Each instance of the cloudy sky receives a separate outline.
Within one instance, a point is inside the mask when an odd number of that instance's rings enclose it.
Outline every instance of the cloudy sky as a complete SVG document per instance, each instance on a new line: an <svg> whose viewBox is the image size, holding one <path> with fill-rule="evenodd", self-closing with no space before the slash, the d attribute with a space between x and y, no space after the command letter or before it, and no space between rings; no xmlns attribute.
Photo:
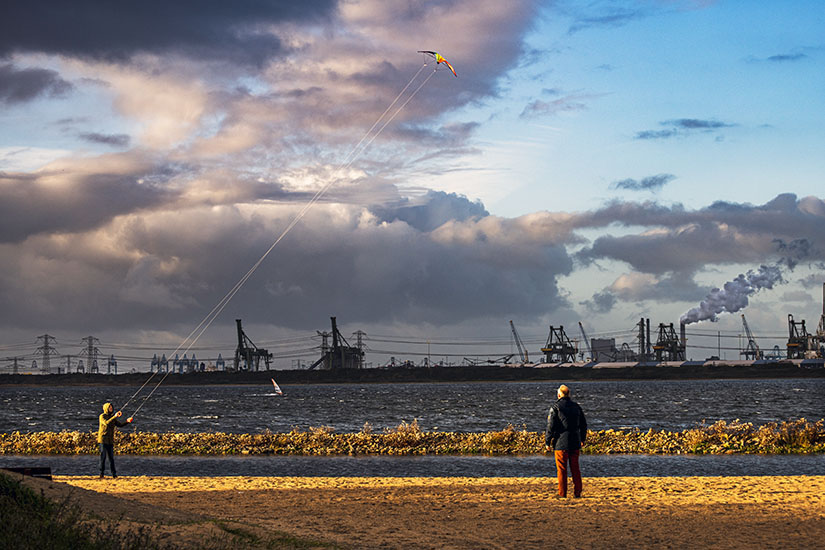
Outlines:
<svg viewBox="0 0 825 550"><path fill-rule="evenodd" d="M344 334L365 330L376 362L407 349L398 340L464 343L453 352L473 356L478 339L501 342L491 353L507 352L510 318L536 351L547 336L547 326L563 324L575 338L580 319L593 336L610 334L633 345L633 325L644 315L655 326L688 316L693 358L716 354L717 331L727 336L721 346L736 348L742 313L770 346L783 343L789 313L817 327L825 270L825 6L818 0L775 3L719 0L515 1L482 0L402 1L367 0L139 2L33 0L5 5L0 34L0 356L32 354L37 335L55 335L60 355L77 354L82 336L96 335L102 351L132 358L176 347L206 317L319 191L324 193L256 270L200 338L201 356L232 351L235 318L242 318L252 340L282 353L281 368L297 357L314 358L309 338L336 314ZM420 55L422 49L439 51L456 67L457 78Z"/></svg>

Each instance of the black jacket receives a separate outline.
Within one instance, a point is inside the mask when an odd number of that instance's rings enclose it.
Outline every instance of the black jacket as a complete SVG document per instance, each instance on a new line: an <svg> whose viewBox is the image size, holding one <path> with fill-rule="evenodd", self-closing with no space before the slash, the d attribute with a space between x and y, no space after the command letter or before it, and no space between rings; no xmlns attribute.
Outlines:
<svg viewBox="0 0 825 550"><path fill-rule="evenodd" d="M545 438L545 446L551 446L556 450L579 450L586 439L587 431L587 423L583 412L580 406L568 397L563 397L550 407Z"/></svg>

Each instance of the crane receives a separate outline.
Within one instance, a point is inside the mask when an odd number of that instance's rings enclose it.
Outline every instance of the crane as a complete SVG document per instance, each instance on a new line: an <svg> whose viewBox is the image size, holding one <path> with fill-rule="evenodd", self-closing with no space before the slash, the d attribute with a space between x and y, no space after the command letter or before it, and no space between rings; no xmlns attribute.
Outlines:
<svg viewBox="0 0 825 550"><path fill-rule="evenodd" d="M512 333L518 352L518 354L522 362L525 363L529 362L529 356L528 352L519 336L512 320L509 321Z"/></svg>
<svg viewBox="0 0 825 550"><path fill-rule="evenodd" d="M592 349L590 341L581 322L578 323L583 338L590 357L588 359L592 361L595 360Z"/></svg>
<svg viewBox="0 0 825 550"><path fill-rule="evenodd" d="M745 315L741 315L746 336L748 340L746 347L741 353L746 359L759 360L763 359L763 353L759 348L746 320Z"/></svg>

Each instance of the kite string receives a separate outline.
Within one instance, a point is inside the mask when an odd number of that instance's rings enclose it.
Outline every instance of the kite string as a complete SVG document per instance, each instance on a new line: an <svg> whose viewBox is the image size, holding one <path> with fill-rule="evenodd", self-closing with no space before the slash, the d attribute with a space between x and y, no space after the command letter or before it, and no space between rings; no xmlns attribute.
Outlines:
<svg viewBox="0 0 825 550"><path fill-rule="evenodd" d="M272 246L213 308L172 353L179 353L181 349L210 318L219 314L227 303L254 272L260 264L277 244L295 224L291 224ZM345 168L349 167L360 154L350 159L370 134L397 102L428 64L425 62L402 89L345 158L345 164L341 164L334 174ZM123 407L129 404L143 389L157 373L153 373L126 402ZM207 324L187 347L184 353L188 352L208 326ZM308 203L309 207L320 198L318 192ZM306 213L302 211L294 221L298 220Z"/></svg>
<svg viewBox="0 0 825 550"><path fill-rule="evenodd" d="M381 127L378 131L366 144L364 148L368 147L380 134L383 130L395 117L413 98L423 87L427 82L435 73L437 69L434 69L430 74L413 92L410 96L396 111Z"/></svg>
<svg viewBox="0 0 825 550"><path fill-rule="evenodd" d="M187 353L195 344L228 304L234 296L280 242L297 224L315 203L337 182L332 177L303 207L268 249L214 307L180 344L173 353L179 353L187 342L192 339L183 351ZM389 118L383 123L375 134L367 140L369 136L387 114L403 95L428 64L424 63L413 76L385 110L378 118L345 158L345 162L334 171L333 176L345 169L349 168L415 96L435 73L435 69L424 80ZM172 371L166 372L132 414L133 418ZM160 370L151 375L120 409L122 411L143 389ZM193 338L195 332L199 333Z"/></svg>
<svg viewBox="0 0 825 550"><path fill-rule="evenodd" d="M391 109L427 65L426 61L418 70L399 93L396 97L374 123L370 129L366 132L359 142L355 145L351 151L344 159L346 162L349 157L355 153L364 141L380 122L381 120ZM338 170L343 169L340 166Z"/></svg>
<svg viewBox="0 0 825 550"><path fill-rule="evenodd" d="M245 282L254 272L260 264L278 243L303 216L306 212L327 190L328 186L318 191L304 207L285 231L267 251L221 300L189 335L183 341L177 350L173 353L178 352L183 345L192 337L213 314L219 314L225 301L229 301ZM363 150L350 159L369 135L398 101L421 72L428 64L424 63L413 76L390 104L345 158L343 164L336 169L335 174L348 167L359 157ZM190 343L186 351L194 344ZM204 332L202 331L195 340Z"/></svg>

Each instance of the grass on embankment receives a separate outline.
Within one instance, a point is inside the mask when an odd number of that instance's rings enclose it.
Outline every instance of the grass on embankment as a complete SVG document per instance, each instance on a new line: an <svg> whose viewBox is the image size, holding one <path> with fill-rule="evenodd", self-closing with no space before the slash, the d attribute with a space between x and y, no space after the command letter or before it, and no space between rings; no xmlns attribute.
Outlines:
<svg viewBox="0 0 825 550"><path fill-rule="evenodd" d="M415 421L375 434L367 423L361 432L337 434L329 427L310 428L305 431L295 429L286 433L235 434L225 433L187 433L117 432L116 447L118 453L137 455L175 455L184 454L217 456L242 454L259 455L378 455L473 454L507 455L536 454L544 452L544 433L517 429L511 426L499 431L475 433L443 432L423 432ZM739 453L762 454L804 454L825 452L825 419L816 422L801 419L755 426L750 423L720 421L683 431L649 430L608 430L590 431L582 452L589 454L636 453L655 454L716 454ZM0 433L0 454L96 454L95 432L65 432Z"/></svg>
<svg viewBox="0 0 825 550"><path fill-rule="evenodd" d="M234 521L230 522L206 518L201 518L182 523L179 518L160 515L149 520L130 521L131 516L106 519L97 515L107 506L107 502L98 502L93 492L79 500L72 498L57 500L44 496L42 487L39 494L9 473L0 471L0 547L4 550L156 550L195 548L202 550L252 550L257 549L282 550L338 548L335 544L306 538L275 530L264 530ZM176 531L178 535L172 540L163 540ZM179 533L181 526L190 527L184 534Z"/></svg>
<svg viewBox="0 0 825 550"><path fill-rule="evenodd" d="M136 550L162 548L143 530L120 532L114 523L102 525L95 522L84 521L78 509L65 503L57 503L35 492L7 475L0 472L0 548L9 549L98 550Z"/></svg>

